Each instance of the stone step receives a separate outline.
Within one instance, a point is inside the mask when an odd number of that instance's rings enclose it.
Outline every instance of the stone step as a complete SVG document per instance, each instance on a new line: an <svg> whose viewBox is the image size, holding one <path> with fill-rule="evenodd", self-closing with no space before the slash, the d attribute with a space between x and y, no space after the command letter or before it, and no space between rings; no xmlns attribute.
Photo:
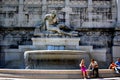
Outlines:
<svg viewBox="0 0 120 80"><path fill-rule="evenodd" d="M83 78L82 75L81 71L79 70L44 70L30 69L0 69L0 77L5 78L16 78L31 79L79 79ZM101 78L116 77L120 77L120 74L116 74L113 70L107 69L99 69L99 73ZM89 71L88 69L89 73L91 73L90 69Z"/></svg>

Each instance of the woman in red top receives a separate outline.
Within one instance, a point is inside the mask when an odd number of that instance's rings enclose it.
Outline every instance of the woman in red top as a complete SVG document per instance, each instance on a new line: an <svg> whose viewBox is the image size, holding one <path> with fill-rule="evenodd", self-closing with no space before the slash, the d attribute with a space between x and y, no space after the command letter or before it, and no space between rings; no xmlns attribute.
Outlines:
<svg viewBox="0 0 120 80"><path fill-rule="evenodd" d="M109 67L109 69L114 69L118 66L113 62L112 61Z"/></svg>

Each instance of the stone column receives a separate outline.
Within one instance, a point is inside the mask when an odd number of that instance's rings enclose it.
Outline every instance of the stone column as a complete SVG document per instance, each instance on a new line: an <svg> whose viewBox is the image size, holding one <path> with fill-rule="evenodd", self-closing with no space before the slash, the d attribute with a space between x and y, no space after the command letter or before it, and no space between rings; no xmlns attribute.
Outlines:
<svg viewBox="0 0 120 80"><path fill-rule="evenodd" d="M112 0L112 8L111 6L112 12L112 20L115 20L117 18L116 11L117 13L116 4L116 0Z"/></svg>
<svg viewBox="0 0 120 80"><path fill-rule="evenodd" d="M23 0L19 0L19 4L18 15L18 26L20 27L24 25L22 25L23 23L23 19L24 21L23 16L23 5L24 7L23 2L24 4Z"/></svg>
<svg viewBox="0 0 120 80"><path fill-rule="evenodd" d="M119 26L120 28L120 0L116 0L118 1L117 6L117 17L118 19L117 18Z"/></svg>
<svg viewBox="0 0 120 80"><path fill-rule="evenodd" d="M92 27L92 0L88 0L88 13L89 25L88 27Z"/></svg>
<svg viewBox="0 0 120 80"><path fill-rule="evenodd" d="M69 6L69 0L65 0L65 6L64 10L65 14L65 25L70 26L70 18L69 20L70 15L68 15L72 12L70 7Z"/></svg>
<svg viewBox="0 0 120 80"><path fill-rule="evenodd" d="M5 26L9 26L9 20L8 11L6 11L6 15L5 13L6 17L5 22Z"/></svg>
<svg viewBox="0 0 120 80"><path fill-rule="evenodd" d="M42 0L42 19L44 19L45 14L46 16L47 10L47 1L46 0Z"/></svg>

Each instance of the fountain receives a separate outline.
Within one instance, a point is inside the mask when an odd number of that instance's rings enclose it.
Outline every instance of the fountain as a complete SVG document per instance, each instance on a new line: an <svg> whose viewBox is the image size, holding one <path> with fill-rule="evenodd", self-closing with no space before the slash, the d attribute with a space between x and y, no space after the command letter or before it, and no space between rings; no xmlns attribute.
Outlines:
<svg viewBox="0 0 120 80"><path fill-rule="evenodd" d="M40 49L39 50L25 51L24 56L25 61L25 65L26 69L79 69L79 64L81 59L84 58L86 62L88 62L89 64L90 58L88 52L84 51L80 51L79 48L79 44L80 38L78 38L78 32L74 30L72 30L68 27L62 24L57 22L57 17L55 13L50 13L52 14L46 14L43 23L45 23L44 25L40 26L40 30L39 31L37 26L37 29L34 35L38 37L36 37L32 38L33 46L34 46ZM86 64L87 66L89 65L87 64Z"/></svg>
<svg viewBox="0 0 120 80"><path fill-rule="evenodd" d="M88 54L86 53L88 52L76 50L36 50L34 51L26 51L25 53L25 57L26 69L78 69L79 67L79 63L82 58L84 58L88 63L90 59Z"/></svg>

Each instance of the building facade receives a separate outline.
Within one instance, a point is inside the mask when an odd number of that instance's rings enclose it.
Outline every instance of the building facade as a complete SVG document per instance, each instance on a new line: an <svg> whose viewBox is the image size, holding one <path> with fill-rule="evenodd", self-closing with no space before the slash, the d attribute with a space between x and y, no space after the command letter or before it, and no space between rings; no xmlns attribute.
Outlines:
<svg viewBox="0 0 120 80"><path fill-rule="evenodd" d="M38 26L40 22L42 22L45 15L50 13L53 11L55 11L57 15L59 22L59 23L63 23L67 26L71 27L72 28L78 29L80 41L79 45L84 46L93 46L93 49L101 49L105 48L107 50L106 53L107 56L106 61L114 60L118 57L120 57L119 53L118 52L120 48L120 0L0 0L0 30L1 28L0 35L0 45L1 49L0 56L0 65L1 67L5 67L12 68L9 66L13 63L10 64L11 61L19 59L23 59L23 52L20 51L19 46L22 45L31 45L32 43L31 39L34 35L34 29ZM19 63L19 65L24 63L23 61ZM13 67L16 68L22 68L20 67ZM18 64L16 62L15 66Z"/></svg>
<svg viewBox="0 0 120 80"><path fill-rule="evenodd" d="M119 11L117 7L117 0L1 0L1 9L0 20L1 26L6 27L14 27L12 26L19 27L34 27L36 23L43 19L44 15L49 13L53 10L55 10L60 21L65 22L65 24L72 27L83 28L88 27L93 28L93 27L97 28L106 27L116 27L114 26L116 23L118 19L119 21L119 15L116 15L120 12ZM119 8L119 5L118 6Z"/></svg>

